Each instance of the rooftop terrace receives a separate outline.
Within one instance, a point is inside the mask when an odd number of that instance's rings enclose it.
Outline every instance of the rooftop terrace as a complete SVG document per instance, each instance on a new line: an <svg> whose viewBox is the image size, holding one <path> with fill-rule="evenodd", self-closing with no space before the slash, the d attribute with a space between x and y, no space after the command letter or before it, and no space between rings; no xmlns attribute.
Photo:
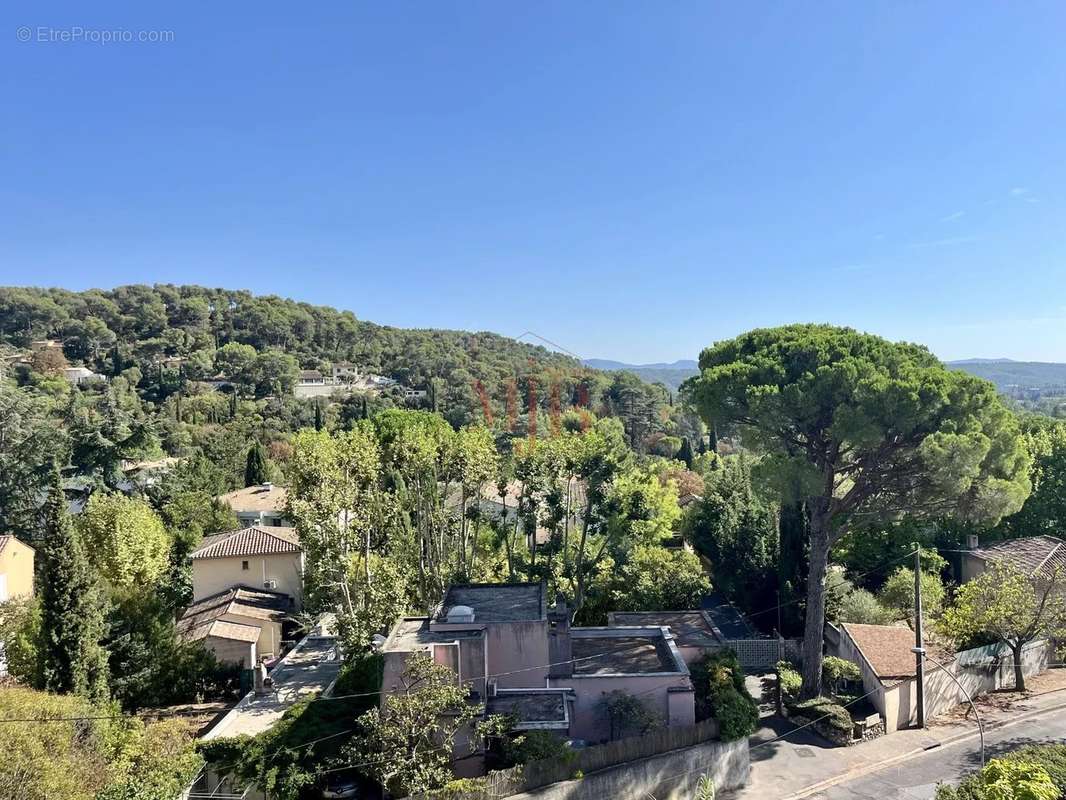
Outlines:
<svg viewBox="0 0 1066 800"><path fill-rule="evenodd" d="M554 728L566 728L569 722L564 693L557 690L501 690L494 696L487 698L485 711L489 714L500 714L514 717L517 722L516 729Z"/></svg>
<svg viewBox="0 0 1066 800"><path fill-rule="evenodd" d="M693 647L717 647L721 642L710 619L704 611L658 611L656 612L615 612L608 615L610 627L627 626L664 626L669 627L679 645Z"/></svg>
<svg viewBox="0 0 1066 800"><path fill-rule="evenodd" d="M446 622L448 611L455 606L467 606L474 610L474 622L505 622L534 621L544 619L546 612L546 598L543 584L538 583L502 584L464 584L454 585L449 588L442 604L434 616L433 621L439 623Z"/></svg>
<svg viewBox="0 0 1066 800"><path fill-rule="evenodd" d="M430 619L426 617L404 618L394 625L385 643L382 647L382 652L414 652L428 649L432 643L449 643L461 639L476 639L482 635L482 631L473 630L469 631L453 630L435 632L430 629Z"/></svg>
<svg viewBox="0 0 1066 800"><path fill-rule="evenodd" d="M571 631L573 670L574 676L615 675L642 675L666 673L687 673L687 669L671 641L664 637L660 628L578 628Z"/></svg>

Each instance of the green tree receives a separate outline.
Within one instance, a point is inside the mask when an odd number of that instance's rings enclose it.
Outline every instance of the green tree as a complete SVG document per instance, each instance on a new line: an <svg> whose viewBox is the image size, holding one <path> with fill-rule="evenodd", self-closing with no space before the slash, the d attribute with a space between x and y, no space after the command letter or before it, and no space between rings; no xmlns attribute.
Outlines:
<svg viewBox="0 0 1066 800"><path fill-rule="evenodd" d="M680 448L675 456L676 460L683 462L687 469L692 469L695 456L693 452L690 440L686 437L682 438Z"/></svg>
<svg viewBox="0 0 1066 800"><path fill-rule="evenodd" d="M906 567L900 567L892 573L886 581L878 596L879 604L892 615L893 621L902 621L913 627L915 618L914 597L914 571ZM923 617L938 617L941 612L945 595L945 588L938 574L922 569L920 577Z"/></svg>
<svg viewBox="0 0 1066 800"><path fill-rule="evenodd" d="M270 467L265 451L260 442L257 438L249 448L247 456L244 477L244 483L246 487L262 485L270 481Z"/></svg>
<svg viewBox="0 0 1066 800"><path fill-rule="evenodd" d="M954 514L974 519L995 520L1019 509L1029 493L1029 458L1016 421L991 384L961 372L947 370L927 349L827 325L797 325L757 330L706 349L700 356L701 373L688 387L705 420L735 424L748 445L765 453L759 467L784 491L792 492L804 501L807 513L810 563L807 592L803 670L805 697L816 696L821 684L822 640L825 612L825 582L830 550L843 535L872 521L902 515L939 517Z"/></svg>
<svg viewBox="0 0 1066 800"><path fill-rule="evenodd" d="M452 778L450 766L456 734L480 715L483 708L469 702L467 688L458 683L454 672L446 667L433 663L427 655L415 654L408 659L395 691L387 694L381 707L373 708L357 720L360 730L346 752L352 762L365 763L367 772L391 792L400 796L425 792L440 788Z"/></svg>
<svg viewBox="0 0 1066 800"><path fill-rule="evenodd" d="M1025 679L1021 655L1026 644L1039 639L1061 636L1066 629L1066 600L1062 594L1066 585L1066 574L1060 569L1045 570L1031 577L1008 562L993 562L990 568L958 588L953 604L944 611L942 626L943 632L963 645L977 635L991 637L1007 645L1012 653L1015 671L1015 687L1017 691L1025 691Z"/></svg>
<svg viewBox="0 0 1066 800"><path fill-rule="evenodd" d="M643 545L636 548L618 572L618 583L615 592L615 608L636 611L681 610L699 608L702 597L710 591L711 585L696 554L680 550L668 550L662 547L650 545Z"/></svg>
<svg viewBox="0 0 1066 800"><path fill-rule="evenodd" d="M144 587L155 587L168 569L171 538L161 520L146 502L117 493L94 493L78 522L78 529L86 548L86 554L91 565L113 591L128 591Z"/></svg>
<svg viewBox="0 0 1066 800"><path fill-rule="evenodd" d="M707 473L702 501L695 505L684 521L685 536L711 563L717 588L747 612L764 609L777 588L779 539L776 508L759 497L752 488L750 458L742 454L723 459L721 468Z"/></svg>
<svg viewBox="0 0 1066 800"><path fill-rule="evenodd" d="M40 523L40 499L49 486L52 465L55 461L66 462L66 437L64 431L51 418L51 403L33 390L15 388L0 380L0 416L3 432L0 436L0 531L12 533L27 541L32 541L38 534Z"/></svg>
<svg viewBox="0 0 1066 800"><path fill-rule="evenodd" d="M40 685L50 692L79 694L93 700L107 695L107 671L106 652L99 646L104 632L103 602L80 540L70 522L58 470L56 470L46 504L43 542L39 550L41 598L41 642L38 648Z"/></svg>
<svg viewBox="0 0 1066 800"><path fill-rule="evenodd" d="M255 388L257 381L256 366L258 354L252 345L230 342L217 350L214 357L214 366L218 374L222 375L234 383L242 394L250 394Z"/></svg>

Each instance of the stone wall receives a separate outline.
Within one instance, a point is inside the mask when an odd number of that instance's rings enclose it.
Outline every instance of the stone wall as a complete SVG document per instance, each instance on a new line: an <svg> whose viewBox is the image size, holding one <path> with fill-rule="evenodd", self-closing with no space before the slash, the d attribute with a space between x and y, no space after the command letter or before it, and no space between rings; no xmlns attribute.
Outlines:
<svg viewBox="0 0 1066 800"><path fill-rule="evenodd" d="M586 775L580 779L559 782L531 791L510 796L510 800L622 800L646 800L650 795L659 800L691 800L702 775L709 775L719 792L740 788L748 782L750 771L750 755L748 741L743 739L731 742L714 741L617 766Z"/></svg>

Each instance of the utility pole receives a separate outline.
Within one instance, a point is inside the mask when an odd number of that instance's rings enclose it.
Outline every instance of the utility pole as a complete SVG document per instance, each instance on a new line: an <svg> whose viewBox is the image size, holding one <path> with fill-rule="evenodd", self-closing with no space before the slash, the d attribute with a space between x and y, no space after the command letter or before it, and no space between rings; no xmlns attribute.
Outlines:
<svg viewBox="0 0 1066 800"><path fill-rule="evenodd" d="M923 640L921 587L920 583L921 573L920 546L916 542L914 556L915 627L916 685L916 704L917 728L925 728L924 667L924 656L925 652Z"/></svg>

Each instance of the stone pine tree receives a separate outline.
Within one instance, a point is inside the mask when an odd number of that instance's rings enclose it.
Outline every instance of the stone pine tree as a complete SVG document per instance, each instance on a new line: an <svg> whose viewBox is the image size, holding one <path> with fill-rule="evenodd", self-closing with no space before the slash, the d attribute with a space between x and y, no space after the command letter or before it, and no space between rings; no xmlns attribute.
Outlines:
<svg viewBox="0 0 1066 800"><path fill-rule="evenodd" d="M260 442L255 440L249 450L246 463L245 476L245 487L261 485L268 482L270 473L269 466L264 450Z"/></svg>
<svg viewBox="0 0 1066 800"><path fill-rule="evenodd" d="M802 501L806 515L809 559L804 630L803 696L815 696L821 687L822 647L829 552L843 535L907 516L913 519L953 517L974 521L994 521L1021 508L1030 491L1030 458L1016 418L1003 403L992 384L962 372L948 370L927 349L827 325L796 325L756 330L704 350L699 360L701 374L690 380L690 391L704 419L735 426L746 446L762 453L759 470L776 485L786 502Z"/></svg>
<svg viewBox="0 0 1066 800"><path fill-rule="evenodd" d="M107 693L107 653L99 644L105 632L104 603L80 540L70 521L60 475L56 468L46 503L43 537L39 551L41 588L41 618L38 669L41 687L50 692L81 695L96 700L106 699Z"/></svg>

